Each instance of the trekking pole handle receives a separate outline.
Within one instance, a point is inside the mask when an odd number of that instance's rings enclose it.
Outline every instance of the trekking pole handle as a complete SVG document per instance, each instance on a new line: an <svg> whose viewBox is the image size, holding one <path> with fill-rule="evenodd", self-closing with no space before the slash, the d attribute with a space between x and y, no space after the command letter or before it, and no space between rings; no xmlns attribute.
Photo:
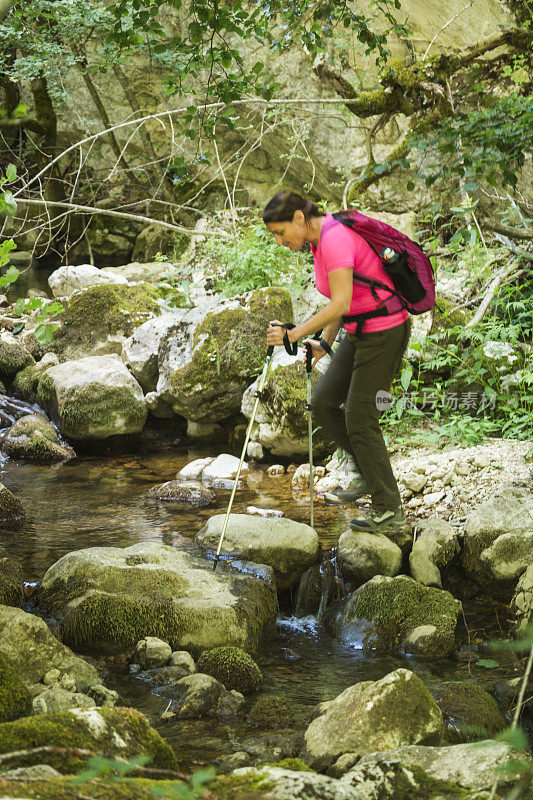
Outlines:
<svg viewBox="0 0 533 800"><path fill-rule="evenodd" d="M306 351L306 370L308 374L311 372L313 355L312 348L310 343L306 342L304 346Z"/></svg>
<svg viewBox="0 0 533 800"><path fill-rule="evenodd" d="M298 350L298 346L297 342L291 343L288 337L288 331L294 328L296 326L292 323L286 323L280 324L275 322L274 325L284 328L285 332L283 339L284 346L287 353L292 356L297 355Z"/></svg>

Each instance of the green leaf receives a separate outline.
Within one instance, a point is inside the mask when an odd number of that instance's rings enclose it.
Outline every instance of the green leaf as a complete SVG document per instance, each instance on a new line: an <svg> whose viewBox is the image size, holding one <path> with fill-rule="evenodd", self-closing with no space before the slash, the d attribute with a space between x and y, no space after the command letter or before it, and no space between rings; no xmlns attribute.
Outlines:
<svg viewBox="0 0 533 800"><path fill-rule="evenodd" d="M0 277L0 286L3 287L8 285L16 281L20 273L18 269L14 266L10 265L5 274Z"/></svg>
<svg viewBox="0 0 533 800"><path fill-rule="evenodd" d="M15 216L17 209L17 205L14 199L12 192L6 189L1 195L3 202L3 210L7 216Z"/></svg>
<svg viewBox="0 0 533 800"><path fill-rule="evenodd" d="M406 187L408 191L412 191L415 187L415 185L414 181L410 180L407 183Z"/></svg>
<svg viewBox="0 0 533 800"><path fill-rule="evenodd" d="M17 174L17 170L15 165L11 163L7 165L6 172L6 176L8 180L8 181L12 182L16 180Z"/></svg>
<svg viewBox="0 0 533 800"><path fill-rule="evenodd" d="M476 666L481 666L487 669L492 669L497 668L501 665L497 661L490 659L481 659L475 662Z"/></svg>
<svg viewBox="0 0 533 800"><path fill-rule="evenodd" d="M402 387L406 392L410 384L413 372L412 368L407 368L402 371L400 381Z"/></svg>
<svg viewBox="0 0 533 800"><path fill-rule="evenodd" d="M14 119L18 119L22 118L26 116L28 111L28 106L24 104L20 104L14 109L12 117Z"/></svg>
<svg viewBox="0 0 533 800"><path fill-rule="evenodd" d="M41 343L44 344L48 343L52 340L53 334L59 327L59 323L50 323L46 324L41 324L35 329L34 334L35 338Z"/></svg>

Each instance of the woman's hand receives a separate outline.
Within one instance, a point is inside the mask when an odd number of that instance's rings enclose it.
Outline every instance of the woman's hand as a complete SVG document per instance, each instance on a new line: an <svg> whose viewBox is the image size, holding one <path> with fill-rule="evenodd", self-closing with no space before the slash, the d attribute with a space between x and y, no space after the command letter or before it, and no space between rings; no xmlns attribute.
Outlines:
<svg viewBox="0 0 533 800"><path fill-rule="evenodd" d="M326 355L326 351L322 347L318 341L314 339L304 339L302 343L304 347L304 357L303 359L305 364L306 358L306 346L308 343L311 347L313 359L312 360L312 367L314 367L319 360L325 355Z"/></svg>
<svg viewBox="0 0 533 800"><path fill-rule="evenodd" d="M283 338L285 333L285 329L282 323L278 320L273 320L275 321L270 321L270 325L267 330L266 339L268 346L279 346L283 345Z"/></svg>

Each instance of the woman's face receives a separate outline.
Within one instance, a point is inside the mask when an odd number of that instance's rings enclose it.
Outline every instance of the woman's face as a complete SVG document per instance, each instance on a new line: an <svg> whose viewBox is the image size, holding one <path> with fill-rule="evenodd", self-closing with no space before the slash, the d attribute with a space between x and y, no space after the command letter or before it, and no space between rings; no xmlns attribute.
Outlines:
<svg viewBox="0 0 533 800"><path fill-rule="evenodd" d="M276 222L266 224L267 230L273 234L277 244L288 247L294 252L299 251L308 240L307 237L308 232L304 214L300 211L295 211L292 221Z"/></svg>

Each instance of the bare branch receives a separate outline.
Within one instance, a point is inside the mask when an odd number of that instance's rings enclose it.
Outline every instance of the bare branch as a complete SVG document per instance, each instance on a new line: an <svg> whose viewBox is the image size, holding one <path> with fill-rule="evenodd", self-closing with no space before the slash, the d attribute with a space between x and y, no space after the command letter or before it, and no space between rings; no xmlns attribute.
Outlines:
<svg viewBox="0 0 533 800"><path fill-rule="evenodd" d="M533 253L531 253L524 251L519 248L510 240L505 236L495 232L495 238L499 241L509 250L514 254L526 259L526 260L533 261Z"/></svg>
<svg viewBox="0 0 533 800"><path fill-rule="evenodd" d="M491 222L484 225L488 230L497 232L510 238L514 238L530 240L533 239L533 231L531 228L523 229L518 229L495 222Z"/></svg>
<svg viewBox="0 0 533 800"><path fill-rule="evenodd" d="M438 30L429 44L425 52L422 57L421 62L425 61L430 49L441 32L444 30L456 19L473 4L474 0L470 0L468 4L456 14Z"/></svg>
<svg viewBox="0 0 533 800"><path fill-rule="evenodd" d="M518 29L508 29L492 35L474 44L461 49L459 52L458 62L459 66L464 66L470 63L485 53L505 45L511 45L526 49L530 46L533 36L533 31L524 28Z"/></svg>
<svg viewBox="0 0 533 800"><path fill-rule="evenodd" d="M510 264L506 263L496 274L492 281L488 285L480 305L473 318L466 324L465 328L470 328L475 326L482 320L498 288L502 281L511 275L517 268L519 262L513 262Z"/></svg>

